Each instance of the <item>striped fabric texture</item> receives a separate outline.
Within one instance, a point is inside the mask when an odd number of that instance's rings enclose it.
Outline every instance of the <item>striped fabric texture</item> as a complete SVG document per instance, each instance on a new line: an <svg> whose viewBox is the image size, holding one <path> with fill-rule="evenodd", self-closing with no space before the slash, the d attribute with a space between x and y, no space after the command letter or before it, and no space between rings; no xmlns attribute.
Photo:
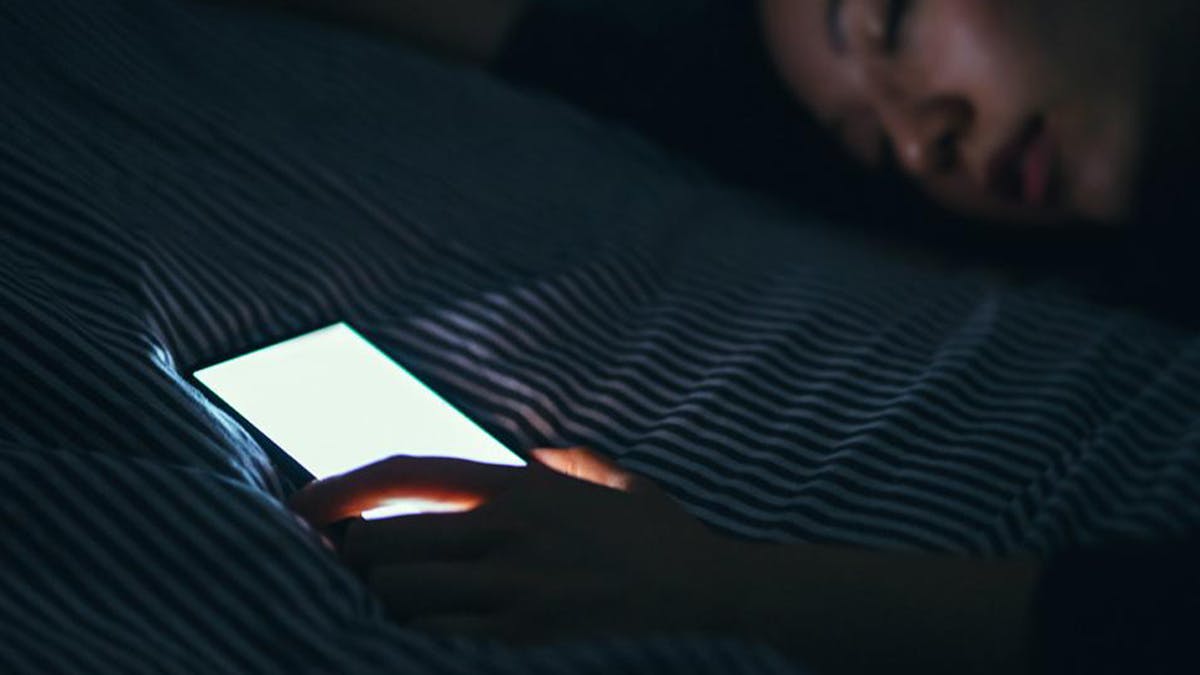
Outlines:
<svg viewBox="0 0 1200 675"><path fill-rule="evenodd" d="M515 449L586 444L660 483L697 517L734 537L993 556L1195 531L1200 518L1200 337L1042 289L1006 288L979 277L917 270L842 240L824 227L719 188L641 141L538 95L513 91L483 75L432 64L389 44L285 19L166 0L2 0L0 14L0 666L3 672L773 673L796 668L765 647L712 637L656 636L521 649L423 636L400 629L280 503L276 478L260 447L185 380L192 368L335 321L348 321Z"/></svg>

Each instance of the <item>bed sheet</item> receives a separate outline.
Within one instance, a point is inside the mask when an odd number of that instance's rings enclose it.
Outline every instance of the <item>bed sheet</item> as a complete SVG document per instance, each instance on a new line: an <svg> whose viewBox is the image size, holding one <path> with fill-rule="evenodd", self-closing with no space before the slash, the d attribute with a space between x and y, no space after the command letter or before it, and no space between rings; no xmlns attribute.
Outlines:
<svg viewBox="0 0 1200 675"><path fill-rule="evenodd" d="M188 384L183 374L213 358L339 320L348 320L514 448L588 444L659 483L693 514L730 536L988 556L1183 533L1200 523L1200 336L1038 288L1008 288L969 274L946 275L910 267L844 241L826 227L721 188L641 140L535 93L514 91L482 74L430 63L394 45L279 17L163 0L0 2L0 419L0 661L8 672L755 672L789 672L796 667L765 647L708 635L601 640L531 649L432 638L401 630L280 504L272 470L254 441Z"/></svg>

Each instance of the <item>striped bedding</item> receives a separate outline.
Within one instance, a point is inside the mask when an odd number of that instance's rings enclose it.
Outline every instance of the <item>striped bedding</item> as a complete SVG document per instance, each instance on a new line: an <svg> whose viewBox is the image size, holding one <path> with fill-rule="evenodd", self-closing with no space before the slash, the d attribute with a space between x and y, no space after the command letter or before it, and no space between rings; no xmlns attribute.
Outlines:
<svg viewBox="0 0 1200 675"><path fill-rule="evenodd" d="M163 0L2 0L0 10L0 666L4 672L772 673L796 668L765 647L711 636L660 636L522 648L423 636L401 630L280 505L276 478L258 446L187 383L184 374L218 357L338 320L349 321L515 448L586 443L659 482L696 516L734 536L987 556L1175 534L1200 526L1200 337L1071 299L1050 289L1011 289L968 274L948 276L897 264L741 194L720 190L639 140L539 96L511 91L482 75L431 64L389 45L297 22Z"/></svg>

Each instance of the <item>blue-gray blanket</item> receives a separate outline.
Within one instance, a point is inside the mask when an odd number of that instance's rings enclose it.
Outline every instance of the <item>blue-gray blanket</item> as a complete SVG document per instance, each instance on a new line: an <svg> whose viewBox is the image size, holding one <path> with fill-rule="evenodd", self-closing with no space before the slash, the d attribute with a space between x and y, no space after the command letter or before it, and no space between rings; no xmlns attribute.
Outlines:
<svg viewBox="0 0 1200 675"><path fill-rule="evenodd" d="M263 451L183 377L196 365L329 322L350 321L514 448L586 444L659 482L695 515L732 536L988 555L1178 534L1200 523L1200 337L1039 289L1011 289L976 276L923 272L841 240L823 228L723 189L636 138L538 95L516 92L480 74L432 64L393 45L290 20L164 0L4 0L0 8L0 665L3 672L416 672L787 672L792 666L767 648L709 636L614 639L529 649L424 637L392 625L369 595L281 506Z"/></svg>

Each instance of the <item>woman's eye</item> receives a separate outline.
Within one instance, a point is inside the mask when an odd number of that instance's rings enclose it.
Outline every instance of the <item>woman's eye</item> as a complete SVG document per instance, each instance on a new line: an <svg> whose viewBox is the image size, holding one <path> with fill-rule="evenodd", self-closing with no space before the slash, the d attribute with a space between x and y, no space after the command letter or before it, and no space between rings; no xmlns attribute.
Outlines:
<svg viewBox="0 0 1200 675"><path fill-rule="evenodd" d="M886 51L893 54L900 50L904 33L905 20L908 16L912 0L887 0L884 26L885 26L884 38Z"/></svg>

